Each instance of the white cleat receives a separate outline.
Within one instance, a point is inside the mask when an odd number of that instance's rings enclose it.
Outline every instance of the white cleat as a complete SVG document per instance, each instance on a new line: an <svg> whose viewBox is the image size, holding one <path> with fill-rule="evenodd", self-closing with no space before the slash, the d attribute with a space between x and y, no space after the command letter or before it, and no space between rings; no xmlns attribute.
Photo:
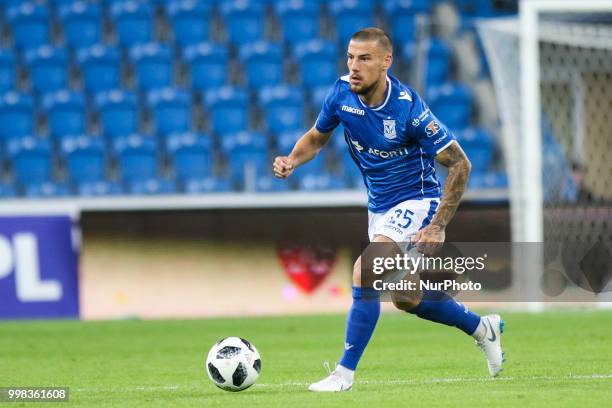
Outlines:
<svg viewBox="0 0 612 408"><path fill-rule="evenodd" d="M324 364L329 373L329 376L320 381L314 383L309 386L309 391L318 392L336 392L347 391L351 390L353 382L352 379L347 378L347 376L342 374L338 366L336 368L332 373L329 368L329 364Z"/></svg>
<svg viewBox="0 0 612 408"><path fill-rule="evenodd" d="M486 329L486 334L484 338L476 343L481 349L485 355L487 362L489 372L492 377L498 376L502 370L502 363L505 361L504 354L501 347L501 335L504 330L504 322L499 315L495 314L483 316L482 321Z"/></svg>

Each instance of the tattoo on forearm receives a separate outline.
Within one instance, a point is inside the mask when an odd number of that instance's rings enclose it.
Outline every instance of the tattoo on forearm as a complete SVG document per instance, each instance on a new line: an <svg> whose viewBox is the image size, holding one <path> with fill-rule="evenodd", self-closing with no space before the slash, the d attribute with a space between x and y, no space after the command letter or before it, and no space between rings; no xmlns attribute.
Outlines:
<svg viewBox="0 0 612 408"><path fill-rule="evenodd" d="M435 157L436 161L448 168L448 175L446 180L442 199L439 207L431 223L444 229L454 215L464 193L471 169L471 164L463 151L456 141Z"/></svg>

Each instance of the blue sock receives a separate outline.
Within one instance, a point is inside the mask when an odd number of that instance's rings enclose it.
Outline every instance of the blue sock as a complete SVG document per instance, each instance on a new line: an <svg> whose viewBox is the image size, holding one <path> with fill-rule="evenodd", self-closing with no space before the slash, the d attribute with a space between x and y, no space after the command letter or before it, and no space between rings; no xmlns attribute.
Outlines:
<svg viewBox="0 0 612 408"><path fill-rule="evenodd" d="M352 293L353 303L348 315L345 339L344 353L339 364L354 371L372 335L380 315L380 301L378 292L370 288L353 287Z"/></svg>
<svg viewBox="0 0 612 408"><path fill-rule="evenodd" d="M422 299L419 305L409 312L421 318L450 326L455 326L470 336L474 333L480 322L480 316L472 312L463 305L455 300L444 292L440 291L436 291L424 290Z"/></svg>

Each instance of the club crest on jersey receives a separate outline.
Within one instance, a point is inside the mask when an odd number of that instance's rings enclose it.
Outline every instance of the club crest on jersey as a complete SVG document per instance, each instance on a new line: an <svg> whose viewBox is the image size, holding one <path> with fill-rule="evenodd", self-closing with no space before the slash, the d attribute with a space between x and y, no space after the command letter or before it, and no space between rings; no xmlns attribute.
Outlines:
<svg viewBox="0 0 612 408"><path fill-rule="evenodd" d="M396 131L395 120L383 120L384 130L384 137L388 139L395 139L397 136Z"/></svg>

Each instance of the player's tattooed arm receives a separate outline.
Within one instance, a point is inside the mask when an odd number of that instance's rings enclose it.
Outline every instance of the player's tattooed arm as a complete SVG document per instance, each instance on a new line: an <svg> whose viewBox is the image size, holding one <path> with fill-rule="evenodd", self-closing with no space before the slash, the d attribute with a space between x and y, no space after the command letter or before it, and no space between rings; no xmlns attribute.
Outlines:
<svg viewBox="0 0 612 408"><path fill-rule="evenodd" d="M471 169L471 163L458 143L455 141L435 157L436 161L448 168L448 175L446 179L443 196L439 207L431 223L440 227L445 228L453 217L465 191Z"/></svg>
<svg viewBox="0 0 612 408"><path fill-rule="evenodd" d="M453 217L459 205L465 191L471 169L471 163L458 143L454 141L445 149L435 157L436 161L448 168L448 175L446 179L443 196L439 207L430 224L425 228L419 231L414 240L417 244L417 249L426 255L433 255L443 244L445 237L445 228Z"/></svg>
<svg viewBox="0 0 612 408"><path fill-rule="evenodd" d="M276 177L283 178L287 177L299 166L313 159L318 154L321 149L329 140L332 133L321 133L315 127L313 127L308 131L298 140L289 156L280 156L276 157L273 163L273 170Z"/></svg>

